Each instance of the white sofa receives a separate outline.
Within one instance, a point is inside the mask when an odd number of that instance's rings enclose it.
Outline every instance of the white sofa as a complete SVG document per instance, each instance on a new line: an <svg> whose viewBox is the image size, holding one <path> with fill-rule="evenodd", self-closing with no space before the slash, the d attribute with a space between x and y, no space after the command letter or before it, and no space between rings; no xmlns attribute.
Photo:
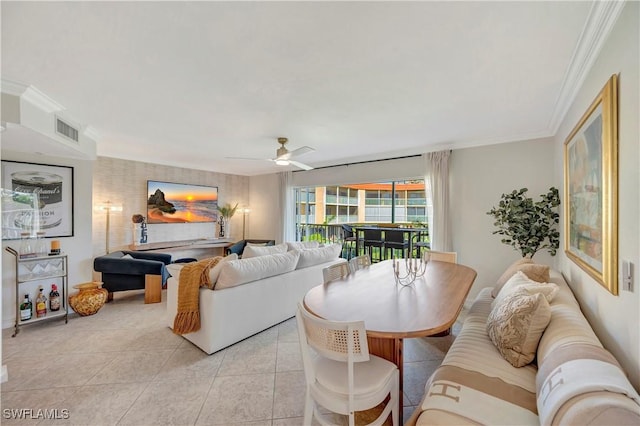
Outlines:
<svg viewBox="0 0 640 426"><path fill-rule="evenodd" d="M551 270L549 280L560 288L549 304L552 317L543 333L536 351L537 362L518 368L506 361L493 343L487 332L487 320L492 309L492 288L484 288L474 301L459 333L440 366L427 381L423 400L408 421L407 425L466 424L538 424L607 425L640 424L640 399L615 359L601 344L580 310L579 305L560 272Z"/></svg>
<svg viewBox="0 0 640 426"><path fill-rule="evenodd" d="M226 261L221 267L218 282L223 289L215 289L201 288L199 305L201 326L200 331L182 335L209 355L242 340L294 316L298 302L302 299L308 290L323 283L322 268L338 262L347 262L339 257L341 246L337 245L306 249L294 244L290 244L294 249L283 254L273 245L276 254ZM177 309L179 266L177 266L168 282L167 289L167 325L172 328ZM291 256L295 257L295 264L290 264ZM278 273L283 267L290 272Z"/></svg>

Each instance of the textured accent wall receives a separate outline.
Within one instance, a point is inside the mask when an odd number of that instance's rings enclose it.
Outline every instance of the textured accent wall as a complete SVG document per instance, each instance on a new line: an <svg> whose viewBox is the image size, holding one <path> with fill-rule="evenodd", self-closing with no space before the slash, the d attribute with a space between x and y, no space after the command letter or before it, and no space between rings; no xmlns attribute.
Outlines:
<svg viewBox="0 0 640 426"><path fill-rule="evenodd" d="M131 218L133 214L143 214L146 218L147 180L214 186L218 186L219 202L243 205L249 205L249 178L245 176L226 174L104 157L98 157L93 169L93 205L108 201L123 206L123 211L110 214L110 251L126 248L133 242L133 235ZM211 238L217 235L216 225L212 223L178 223L174 224L148 224L148 242L180 241L201 238ZM105 253L106 230L106 216L104 212L94 210L92 217L92 247L94 257ZM242 234L242 214L237 214L232 218L230 231L232 240L240 239Z"/></svg>

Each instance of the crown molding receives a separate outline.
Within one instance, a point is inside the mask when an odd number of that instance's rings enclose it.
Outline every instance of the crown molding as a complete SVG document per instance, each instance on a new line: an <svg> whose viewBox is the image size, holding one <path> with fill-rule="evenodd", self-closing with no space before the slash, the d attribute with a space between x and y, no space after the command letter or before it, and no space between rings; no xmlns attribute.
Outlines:
<svg viewBox="0 0 640 426"><path fill-rule="evenodd" d="M21 96L27 90L28 86L24 84L4 79L0 79L0 88L2 93L4 93L15 96Z"/></svg>
<svg viewBox="0 0 640 426"><path fill-rule="evenodd" d="M548 128L551 134L556 134L562 121L576 97L579 90L584 82L587 74L593 65L603 45L610 33L627 1L622 1L597 1L593 2L582 33L575 49L563 81Z"/></svg>
<svg viewBox="0 0 640 426"><path fill-rule="evenodd" d="M19 97L27 101L47 113L51 113L66 110L63 106L33 86L4 79L1 79L1 88L2 92Z"/></svg>
<svg viewBox="0 0 640 426"><path fill-rule="evenodd" d="M66 110L63 106L49 97L39 90L33 86L29 86L25 91L21 97L47 113L51 113Z"/></svg>

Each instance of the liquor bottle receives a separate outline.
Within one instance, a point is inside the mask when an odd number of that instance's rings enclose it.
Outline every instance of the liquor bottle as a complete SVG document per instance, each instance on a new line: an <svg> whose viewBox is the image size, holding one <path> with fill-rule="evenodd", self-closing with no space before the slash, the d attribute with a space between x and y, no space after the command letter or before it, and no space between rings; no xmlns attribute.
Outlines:
<svg viewBox="0 0 640 426"><path fill-rule="evenodd" d="M36 316L37 318L44 317L46 314L47 310L46 303L47 299L44 294L43 292L43 288L40 286L38 295L36 299Z"/></svg>
<svg viewBox="0 0 640 426"><path fill-rule="evenodd" d="M28 294L25 294L23 302L20 305L20 317L21 321L25 321L31 319L32 315L32 303L30 299Z"/></svg>
<svg viewBox="0 0 640 426"><path fill-rule="evenodd" d="M52 284L52 289L49 296L49 301L50 311L55 312L53 311L58 311L60 308L60 295L57 289L57 285L56 284Z"/></svg>

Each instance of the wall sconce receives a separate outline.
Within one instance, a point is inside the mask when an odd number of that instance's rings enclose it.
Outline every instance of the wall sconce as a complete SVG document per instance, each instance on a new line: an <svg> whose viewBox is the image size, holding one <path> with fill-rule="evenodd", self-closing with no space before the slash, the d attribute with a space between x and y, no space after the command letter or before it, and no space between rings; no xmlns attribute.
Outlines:
<svg viewBox="0 0 640 426"><path fill-rule="evenodd" d="M246 218L247 216L250 212L250 208L246 207L240 208L243 215L243 219L242 236L243 241L245 238L245 234Z"/></svg>
<svg viewBox="0 0 640 426"><path fill-rule="evenodd" d="M114 204L110 201L106 201L95 206L95 210L98 211L106 212L106 237L105 248L107 255L109 252L109 244L110 222L110 212L119 212L123 211L123 206L118 204Z"/></svg>

